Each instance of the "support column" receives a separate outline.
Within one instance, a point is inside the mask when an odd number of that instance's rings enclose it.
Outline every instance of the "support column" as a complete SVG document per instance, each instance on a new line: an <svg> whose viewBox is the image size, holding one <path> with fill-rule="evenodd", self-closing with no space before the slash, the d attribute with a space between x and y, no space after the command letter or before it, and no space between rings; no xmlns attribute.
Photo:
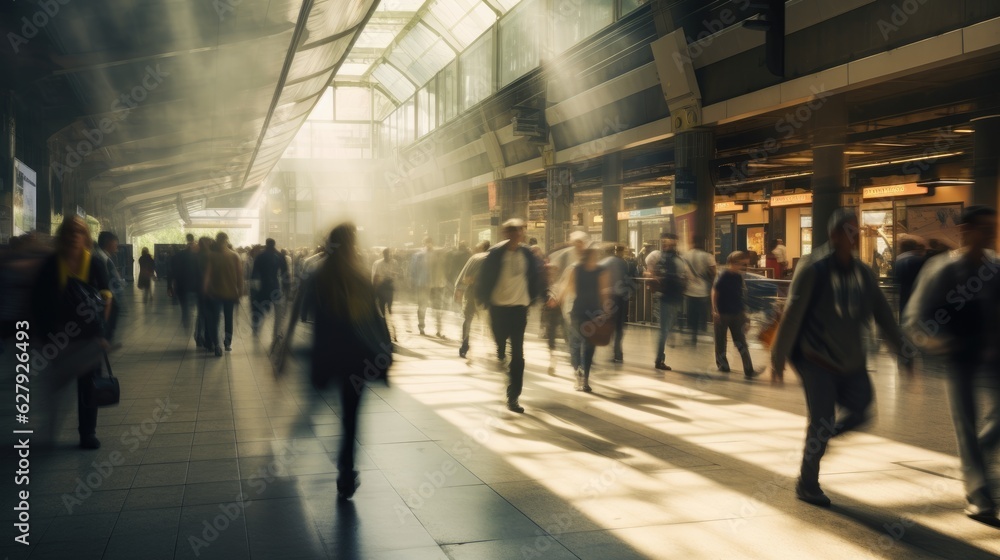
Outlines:
<svg viewBox="0 0 1000 560"><path fill-rule="evenodd" d="M988 206L996 210L1000 196L1000 114L974 119L972 123L975 131L974 142L974 155L973 174L975 182L972 195L973 204Z"/></svg>
<svg viewBox="0 0 1000 560"><path fill-rule="evenodd" d="M715 152L714 131L710 129L694 129L678 134L675 138L675 158L676 172L674 193L675 215L677 223L675 231L682 239L682 243L690 243L694 237L704 237L706 246L700 248L713 251L715 229L714 220L715 186L712 178L711 163Z"/></svg>
<svg viewBox="0 0 1000 560"><path fill-rule="evenodd" d="M502 229L502 224L509 219L518 218L526 221L528 217L528 181L522 178L516 179L495 180L497 201L498 223L494 225L494 239L503 240Z"/></svg>
<svg viewBox="0 0 1000 560"><path fill-rule="evenodd" d="M623 178L622 155L620 151L605 156L603 162L603 176L602 209L603 220L602 225L602 238L604 242L619 242L619 227L617 215L622 208L622 186Z"/></svg>
<svg viewBox="0 0 1000 560"><path fill-rule="evenodd" d="M814 249L828 241L827 225L830 217L841 205L841 197L847 185L847 160L844 154L848 120L844 95L829 97L825 104L814 113L815 123L814 133L812 186L813 194L813 225L812 232Z"/></svg>
<svg viewBox="0 0 1000 560"><path fill-rule="evenodd" d="M552 167L547 169L547 181L546 185L547 201L546 251L550 251L557 245L566 241L570 230L571 218L572 188L569 169L564 167Z"/></svg>

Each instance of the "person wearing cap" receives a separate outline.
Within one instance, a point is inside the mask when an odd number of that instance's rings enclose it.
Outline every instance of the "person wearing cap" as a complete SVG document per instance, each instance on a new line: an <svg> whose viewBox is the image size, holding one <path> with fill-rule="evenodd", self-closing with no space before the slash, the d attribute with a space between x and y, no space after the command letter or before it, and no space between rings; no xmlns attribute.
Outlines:
<svg viewBox="0 0 1000 560"><path fill-rule="evenodd" d="M511 346L511 360L509 366L509 382L506 393L508 409L521 414L524 410L519 403L519 397L522 391L524 366L523 344L529 306L545 293L544 282L538 262L528 247L522 245L525 232L524 221L513 219L504 223L502 227L506 242L498 244L489 250L475 281L477 299L489 308L491 324L498 347L498 359L505 360L504 349L509 338Z"/></svg>
<svg viewBox="0 0 1000 560"><path fill-rule="evenodd" d="M784 314L771 349L772 379L781 380L786 360L790 359L802 381L809 415L805 447L796 493L799 500L827 508L831 501L821 489L819 482L820 463L830 439L857 428L869 421L869 409L873 397L871 380L867 371L865 346L862 334L873 318L879 326L884 338L895 351L905 356L903 335L871 269L853 255L859 243L859 222L855 213L847 209L837 209L828 222L829 241L801 260L794 274ZM837 419L837 405L847 412Z"/></svg>

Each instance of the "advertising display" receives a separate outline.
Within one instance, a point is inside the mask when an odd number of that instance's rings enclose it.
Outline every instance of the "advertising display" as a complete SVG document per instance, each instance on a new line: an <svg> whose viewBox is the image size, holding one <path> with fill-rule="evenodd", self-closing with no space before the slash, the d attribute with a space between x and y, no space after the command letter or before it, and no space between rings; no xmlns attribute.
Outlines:
<svg viewBox="0 0 1000 560"><path fill-rule="evenodd" d="M36 172L15 158L15 177L13 197L13 234L17 236L27 233L35 229L36 225Z"/></svg>

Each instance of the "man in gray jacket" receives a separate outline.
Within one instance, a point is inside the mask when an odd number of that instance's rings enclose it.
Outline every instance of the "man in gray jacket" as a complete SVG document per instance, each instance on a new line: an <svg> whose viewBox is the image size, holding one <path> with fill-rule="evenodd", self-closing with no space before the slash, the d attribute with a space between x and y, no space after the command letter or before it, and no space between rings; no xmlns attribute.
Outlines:
<svg viewBox="0 0 1000 560"><path fill-rule="evenodd" d="M863 332L873 317L890 345L898 352L903 351L903 338L893 313L871 270L852 254L859 242L859 222L853 211L839 208L831 217L828 226L829 242L801 260L793 279L784 315L771 350L772 375L779 380L789 357L802 380L809 416L805 448L796 492L798 499L811 504L826 507L831 504L818 483L820 462L829 440L863 424L869 419L868 409L872 401L872 385L867 371ZM839 421L836 416L837 404L848 411Z"/></svg>

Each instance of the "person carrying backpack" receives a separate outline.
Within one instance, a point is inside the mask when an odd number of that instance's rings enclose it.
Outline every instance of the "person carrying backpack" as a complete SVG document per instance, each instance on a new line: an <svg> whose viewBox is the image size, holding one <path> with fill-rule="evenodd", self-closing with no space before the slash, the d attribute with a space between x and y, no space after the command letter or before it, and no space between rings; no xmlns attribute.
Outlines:
<svg viewBox="0 0 1000 560"><path fill-rule="evenodd" d="M665 347L667 339L680 314L689 277L689 269L677 251L677 236L672 233L662 233L661 238L661 250L652 252L646 259L647 270L646 274L656 280L656 289L660 297L659 309L660 331L657 346L657 355L655 366L657 370L668 371L672 369L665 364Z"/></svg>

